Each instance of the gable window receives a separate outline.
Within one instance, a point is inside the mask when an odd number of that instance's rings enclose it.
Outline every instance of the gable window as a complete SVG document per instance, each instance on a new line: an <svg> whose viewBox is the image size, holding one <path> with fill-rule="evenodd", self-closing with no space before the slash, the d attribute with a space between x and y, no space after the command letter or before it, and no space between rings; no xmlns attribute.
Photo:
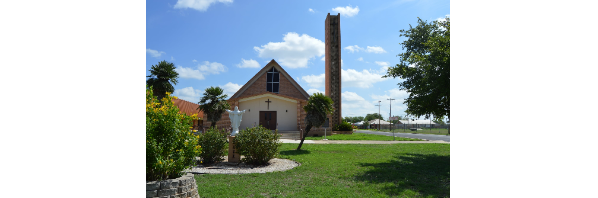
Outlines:
<svg viewBox="0 0 598 198"><path fill-rule="evenodd" d="M273 67L267 71L267 90L268 92L279 93L279 82L280 78L279 77L279 71Z"/></svg>

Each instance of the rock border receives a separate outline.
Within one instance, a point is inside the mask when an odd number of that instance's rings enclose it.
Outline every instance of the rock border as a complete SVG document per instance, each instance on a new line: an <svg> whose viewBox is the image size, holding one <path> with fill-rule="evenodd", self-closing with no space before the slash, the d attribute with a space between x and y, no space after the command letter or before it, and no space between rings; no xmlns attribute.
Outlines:
<svg viewBox="0 0 598 198"><path fill-rule="evenodd" d="M188 173L178 178L159 181L146 182L146 198L155 197L182 198L199 198L196 181L192 173Z"/></svg>

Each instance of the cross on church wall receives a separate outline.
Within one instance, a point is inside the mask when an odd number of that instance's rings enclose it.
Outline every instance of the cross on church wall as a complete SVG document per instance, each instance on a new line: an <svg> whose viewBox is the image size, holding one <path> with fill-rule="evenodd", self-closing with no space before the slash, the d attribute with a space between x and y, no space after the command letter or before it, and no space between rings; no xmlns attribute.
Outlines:
<svg viewBox="0 0 598 198"><path fill-rule="evenodd" d="M268 105L268 111L269 109L269 104L273 101L271 101L268 99L269 100L265 101Z"/></svg>

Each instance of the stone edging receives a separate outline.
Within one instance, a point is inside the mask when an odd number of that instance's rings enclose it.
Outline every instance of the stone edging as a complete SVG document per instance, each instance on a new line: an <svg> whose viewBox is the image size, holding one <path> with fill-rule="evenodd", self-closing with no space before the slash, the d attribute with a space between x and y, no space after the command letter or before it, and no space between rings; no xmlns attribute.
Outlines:
<svg viewBox="0 0 598 198"><path fill-rule="evenodd" d="M181 177L175 179L171 179L159 181L146 182L146 197L151 197L182 198L189 198L187 197L195 198L199 198L196 181L192 173L187 173Z"/></svg>
<svg viewBox="0 0 598 198"><path fill-rule="evenodd" d="M274 158L270 160L268 165L258 166L248 165L242 162L240 163L233 163L227 162L227 159L224 159L224 161L214 165L205 167L201 165L194 166L191 170L187 170L188 172L196 174L238 174L261 173L281 171L284 171L292 169L300 165L299 163L292 160L285 159Z"/></svg>

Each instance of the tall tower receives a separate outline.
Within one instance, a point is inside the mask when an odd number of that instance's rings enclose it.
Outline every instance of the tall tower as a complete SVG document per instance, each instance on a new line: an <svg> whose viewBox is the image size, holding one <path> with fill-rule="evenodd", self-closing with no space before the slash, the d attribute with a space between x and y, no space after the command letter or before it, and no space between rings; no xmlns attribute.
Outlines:
<svg viewBox="0 0 598 198"><path fill-rule="evenodd" d="M341 52L340 19L340 12L337 16L328 14L325 21L325 95L331 98L333 102L334 111L333 112L330 119L330 127L342 123L341 106Z"/></svg>

